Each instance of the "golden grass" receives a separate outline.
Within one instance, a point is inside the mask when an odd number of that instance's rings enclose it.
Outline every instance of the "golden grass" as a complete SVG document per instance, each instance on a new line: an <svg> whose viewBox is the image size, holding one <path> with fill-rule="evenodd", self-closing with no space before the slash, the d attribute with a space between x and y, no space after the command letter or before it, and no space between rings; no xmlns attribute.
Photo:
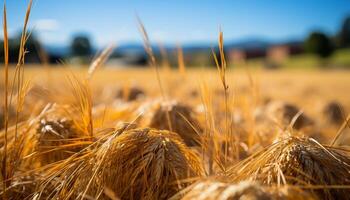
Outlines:
<svg viewBox="0 0 350 200"><path fill-rule="evenodd" d="M12 90L9 103L8 101L9 87L8 60L8 41L7 24L6 7L4 3L3 20L4 42L4 48L5 56L4 54L5 66L5 86L4 117L5 135L4 133L5 141L4 151L1 156L2 158L2 165L1 167L3 196L7 199L7 187L11 185L11 180L18 166L17 157L21 152L22 149L21 144L21 138L17 142L17 129L19 121L19 115L22 109L24 98L28 88L29 88L29 83L24 81L24 73L23 68L25 52L25 44L28 38L27 35L27 24L28 22L32 4L32 0L30 0L28 5L25 17L23 29L21 37L20 47L18 61L16 68L15 74L13 78ZM20 147L13 148L13 151L9 151L11 155L10 155L8 160L8 151L7 147L8 139L8 122L9 118L8 114L8 110L11 105L12 98L15 85L15 80L17 80L17 101L16 112L15 135L15 139L14 143Z"/></svg>
<svg viewBox="0 0 350 200"><path fill-rule="evenodd" d="M224 48L223 33L224 32L220 31L218 41L219 52L220 58L220 64L218 59L213 49L212 52L218 71L223 88L224 92L224 96L225 114L225 128L224 133L225 137L224 148L224 165L226 168L227 162L227 158L229 146L230 139L229 139L231 135L230 132L229 127L228 120L230 113L228 103L229 99L229 95L228 90L229 88L227 84L226 77L226 72L227 66L225 57L224 52Z"/></svg>
<svg viewBox="0 0 350 200"><path fill-rule="evenodd" d="M106 61L114 49L115 47L114 43L103 50L97 58L93 61L89 67L87 75L87 79L91 79L96 70L102 66Z"/></svg>
<svg viewBox="0 0 350 200"><path fill-rule="evenodd" d="M313 139L309 138L288 137L283 138L261 151L244 160L231 168L229 177L234 181L250 180L259 181L264 184L269 185L295 185L302 186L309 189L319 195L319 197L326 199L331 199L344 198L349 191L350 175L350 158L347 150L345 150L323 146ZM313 191L313 186L316 189Z"/></svg>
<svg viewBox="0 0 350 200"><path fill-rule="evenodd" d="M296 129L299 130L306 127L311 126L312 126L314 122L299 108L294 105L283 102L270 102L272 103L268 103L266 110L268 117L270 118L285 128L289 128L288 127Z"/></svg>
<svg viewBox="0 0 350 200"><path fill-rule="evenodd" d="M183 51L180 45L178 45L177 47L177 51L178 67L179 73L183 76L185 75L186 71L185 64L184 60Z"/></svg>
<svg viewBox="0 0 350 200"><path fill-rule="evenodd" d="M69 197L76 198L82 198L89 197L105 199L104 192L106 188L113 191L119 198L126 199L166 199L177 193L182 188L186 186L189 178L194 178L201 175L202 171L199 158L184 145L177 134L166 131L160 131L153 129L133 129L118 131L110 136L106 137L103 142L91 150L89 150L80 157L69 159L58 168L54 168L52 172L48 175L48 180L44 182L43 187L48 181L57 178L59 179L50 199L58 197L65 199ZM47 191L44 186L43 191Z"/></svg>
<svg viewBox="0 0 350 200"><path fill-rule="evenodd" d="M170 101L168 102L162 102L151 114L150 119L146 126L159 129L160 130L171 130L177 133L181 136L185 143L189 146L200 145L201 139L200 135L202 132L202 128L199 123L195 116L192 109L188 106L182 104L175 101ZM167 114L169 115L171 126L163 120L167 118Z"/></svg>
<svg viewBox="0 0 350 200"><path fill-rule="evenodd" d="M87 136L82 131L77 128L73 120L66 117L56 117L50 116L47 114L41 118L36 128L36 147L35 151L38 153L39 161L41 165L45 165L65 159L69 157L75 153L80 151L84 146L83 142L85 136L85 140L87 140ZM60 111L57 109L52 110L57 113Z"/></svg>
<svg viewBox="0 0 350 200"><path fill-rule="evenodd" d="M29 1L22 34L18 62L13 70L8 64L8 50L6 6L3 13L4 47L5 53L4 82L0 84L0 93L4 95L2 116L5 127L0 131L1 187L0 194L3 199L207 199L349 199L350 183L349 126L350 94L346 92L350 83L349 72L326 71L316 72L247 70L243 71L228 71L224 53L223 34L220 30L218 41L219 57L212 51L218 72L208 69L186 69L182 48L177 48L178 70L168 68L168 53L161 47L162 64L166 70L160 70L147 33L139 18L139 26L152 70L147 69L127 70L101 69L113 49L113 44L100 53L87 69L69 70L60 68L50 69L50 82L41 77L48 75L40 68L26 69L26 76L37 75L29 82L24 76L24 69L26 49L25 44L31 34L26 31L33 1ZM63 84L63 80L67 80L68 84ZM316 139L322 139L323 145Z"/></svg>
<svg viewBox="0 0 350 200"><path fill-rule="evenodd" d="M207 180L201 181L195 183L186 189L188 191L181 200L193 200L197 199L208 200L214 200L219 199L223 200L236 199L266 199L275 200L279 199L292 200L312 200L317 199L317 197L298 188L285 186L281 187L264 187L257 183L246 181L240 182L237 184L231 184L217 181L213 180Z"/></svg>
<svg viewBox="0 0 350 200"><path fill-rule="evenodd" d="M4 101L4 111L1 115L1 123L3 122L3 126L1 125L0 128L4 127L5 130L4 135L4 150L2 158L1 171L3 183L3 191L5 191L4 197L5 196L6 197L7 184L6 181L8 176L7 175L7 154L8 132L8 111L9 107L8 102L8 92L9 88L8 83L8 78L9 74L8 69L8 57L9 59L8 53L9 49L8 48L8 42L7 23L6 6L4 3L3 16L3 21L4 41L4 66L5 70L4 77L5 82L4 84L5 88Z"/></svg>
<svg viewBox="0 0 350 200"><path fill-rule="evenodd" d="M15 143L15 121L10 121L8 135L8 157L7 166L11 166L11 183L6 191L14 197L20 193L30 198L35 197L41 199L56 197L67 199L75 197L83 198L97 197L107 200L111 195L122 199L137 198L147 194L149 198L168 198L179 192L186 196L182 191L190 184L209 175L213 176L218 175L225 177L225 188L247 179L257 180L261 186L282 191L285 186L290 188L289 195L297 195L305 190L309 194L323 195L329 199L344 197L347 191L348 153L335 143L333 147L324 147L311 140L298 137L309 132L293 130L288 139L281 139L277 123L264 117L271 114L264 113L261 126L257 119L255 129L261 140L255 140L252 146L247 145L251 127L249 120L251 109L246 108L244 86L240 86L243 94L237 98L233 114L240 117L229 124L231 130L240 138L238 145L233 139L226 155L229 170L224 168L225 148L225 137L223 133L225 129L225 107L222 98L216 98L211 90L220 87L219 83L214 86L203 85L199 96L186 96L186 87L180 90L184 92L176 96L187 104L170 103L159 98L160 93L152 91L157 84L156 80L141 87L148 96L134 101L126 101L129 99L115 99L115 95L110 95L108 102L84 103L89 98L94 99L98 88L103 88L108 80L100 81L112 72L102 70L94 73L94 82L87 87L77 78L86 76L85 70L80 73L75 72L77 77L70 80L75 84L61 85L63 91L71 91L48 97L51 102L57 100L56 105L42 108L43 112L25 116L29 117L17 125L18 138ZM168 163L163 170L171 172L171 166L179 173L193 168L191 176L182 174L155 181L155 170L150 169L162 165L152 159L162 149L171 160L164 159L162 163ZM304 113L314 120L313 130L325 127L322 133L330 141L336 137L339 126L325 126L323 116L315 117L318 112L313 112L307 105ZM195 168L179 161L169 166L173 161L190 153L194 159ZM169 130L165 109L169 113L174 133L144 128L148 126ZM34 102L44 96L34 94L43 90L31 93L26 101ZM138 73L150 77L154 74L141 71L132 73L138 79ZM339 138L343 138L342 144L346 143L346 125ZM313 156L311 161L297 160L301 156ZM92 138L89 129L89 117L94 125ZM291 164L283 165L289 156L296 161ZM171 147L160 145L163 141L167 142L169 137ZM215 195L222 195L225 189L219 189ZM149 166L143 163L145 158L149 158ZM154 193L142 185L152 186ZM147 178L133 178L138 174ZM296 170L288 166L301 166ZM89 89L91 94L80 92ZM293 191L295 185L301 192ZM122 81L113 85L123 86ZM266 192L270 199L274 196L270 193ZM159 150L151 149L157 145ZM291 173L296 179L290 179ZM274 126L278 128L276 129L267 129ZM245 160L246 155L253 155ZM91 108L91 119L88 113ZM1 145L5 143L3 136ZM193 144L198 146L190 149ZM257 171L266 168L264 172ZM192 75L189 70L187 76ZM215 73L209 71L207 75ZM344 103L345 110L348 104ZM0 134L4 136L4 131Z"/></svg>

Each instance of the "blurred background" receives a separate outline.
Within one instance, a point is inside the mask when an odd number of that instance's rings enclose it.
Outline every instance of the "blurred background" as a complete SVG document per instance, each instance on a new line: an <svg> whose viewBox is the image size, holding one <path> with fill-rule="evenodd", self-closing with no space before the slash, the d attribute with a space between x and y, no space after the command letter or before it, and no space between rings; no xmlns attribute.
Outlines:
<svg viewBox="0 0 350 200"><path fill-rule="evenodd" d="M222 0L216 1L199 0L189 1L185 0L169 1L156 0L152 1L80 0L35 0L29 24L31 35L27 44L28 53L26 57L26 63L36 64L43 63L55 64L66 63L76 66L83 66L91 61L98 52L111 43L115 43L117 47L106 64L110 67L142 67L147 65L147 58L143 48L142 37L138 30L137 15L142 20L150 37L151 42L157 57L168 65L173 67L177 66L177 54L182 50L186 66L215 66L211 53L211 48L216 49L218 32L220 28L224 32L226 56L230 67L252 66L263 67L269 69L292 68L314 68L333 69L344 68L350 69L350 0L296 0L292 1L286 0L277 1L273 0L226 1ZM20 34L28 0L8 0L6 2L8 17L8 28L10 36L10 62L16 63L17 59L20 40ZM0 48L0 62L3 62L3 48ZM3 42L3 36L1 31L0 39L1 47ZM5 0L0 0L2 6Z"/></svg>

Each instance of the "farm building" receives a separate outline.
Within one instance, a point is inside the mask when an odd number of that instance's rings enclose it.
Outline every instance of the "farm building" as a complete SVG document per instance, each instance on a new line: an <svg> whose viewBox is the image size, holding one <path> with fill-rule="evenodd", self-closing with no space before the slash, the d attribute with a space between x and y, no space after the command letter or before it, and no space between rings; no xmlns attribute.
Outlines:
<svg viewBox="0 0 350 200"><path fill-rule="evenodd" d="M266 55L266 50L263 48L250 48L248 49L235 49L229 50L228 55L228 57L231 63L236 64L242 64L246 62L247 60L257 58L265 57Z"/></svg>
<svg viewBox="0 0 350 200"><path fill-rule="evenodd" d="M267 59L270 61L279 63L284 61L288 59L290 56L299 54L303 52L303 48L301 44L284 44L280 45L276 45L271 47L267 50Z"/></svg>

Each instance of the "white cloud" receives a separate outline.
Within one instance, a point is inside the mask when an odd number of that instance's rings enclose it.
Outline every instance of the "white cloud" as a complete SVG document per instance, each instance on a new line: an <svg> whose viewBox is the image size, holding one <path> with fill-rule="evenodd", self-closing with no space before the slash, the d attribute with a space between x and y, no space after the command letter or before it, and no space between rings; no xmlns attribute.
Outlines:
<svg viewBox="0 0 350 200"><path fill-rule="evenodd" d="M51 19L39 19L41 20L37 20L34 24L35 29L39 31L48 32L50 32L55 31L59 29L59 22L57 20Z"/></svg>

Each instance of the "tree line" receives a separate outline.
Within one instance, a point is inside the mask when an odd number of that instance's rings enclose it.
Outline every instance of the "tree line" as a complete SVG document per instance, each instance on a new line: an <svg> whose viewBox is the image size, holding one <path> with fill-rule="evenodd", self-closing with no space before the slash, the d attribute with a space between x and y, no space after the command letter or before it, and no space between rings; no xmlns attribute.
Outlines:
<svg viewBox="0 0 350 200"><path fill-rule="evenodd" d="M336 49L343 48L349 48L350 46L350 16L344 20L344 21L339 31L336 35L332 37L327 35L327 34L320 31L316 31L311 33L310 34L306 39L304 43L304 48L306 52L317 55L321 58L327 58L332 55L332 54Z"/></svg>
<svg viewBox="0 0 350 200"><path fill-rule="evenodd" d="M86 61L90 60L93 54L93 48L89 37L84 34L80 34L73 37L69 46L69 50L67 55L63 55L59 53L54 51L49 53L44 47L35 33L36 32L32 32L26 43L26 63L57 63L64 59L76 57L80 58ZM9 63L17 63L19 54L21 34L18 34L12 38L9 38ZM3 40L0 40L0 62L3 63L4 61L4 57Z"/></svg>
<svg viewBox="0 0 350 200"><path fill-rule="evenodd" d="M47 53L44 47L43 47L35 33L32 33L28 40L26 44L27 55L26 56L26 63L46 63L56 63L60 61L60 59L74 58L78 58L84 61L89 61L94 53L93 50L92 44L89 37L83 34L76 35L71 41L69 47L69 51L67 57L62 58L62 56L51 52ZM337 49L350 47L350 16L344 20L340 29L335 36L330 36L320 31L311 32L304 42L304 48L305 52L313 54L318 56L323 59L331 56L333 52ZM20 34L17 35L9 40L9 63L16 63L18 58L20 45ZM3 63L4 59L4 52L3 48L0 48L0 62ZM4 41L0 40L0 46L3 47L3 42Z"/></svg>

